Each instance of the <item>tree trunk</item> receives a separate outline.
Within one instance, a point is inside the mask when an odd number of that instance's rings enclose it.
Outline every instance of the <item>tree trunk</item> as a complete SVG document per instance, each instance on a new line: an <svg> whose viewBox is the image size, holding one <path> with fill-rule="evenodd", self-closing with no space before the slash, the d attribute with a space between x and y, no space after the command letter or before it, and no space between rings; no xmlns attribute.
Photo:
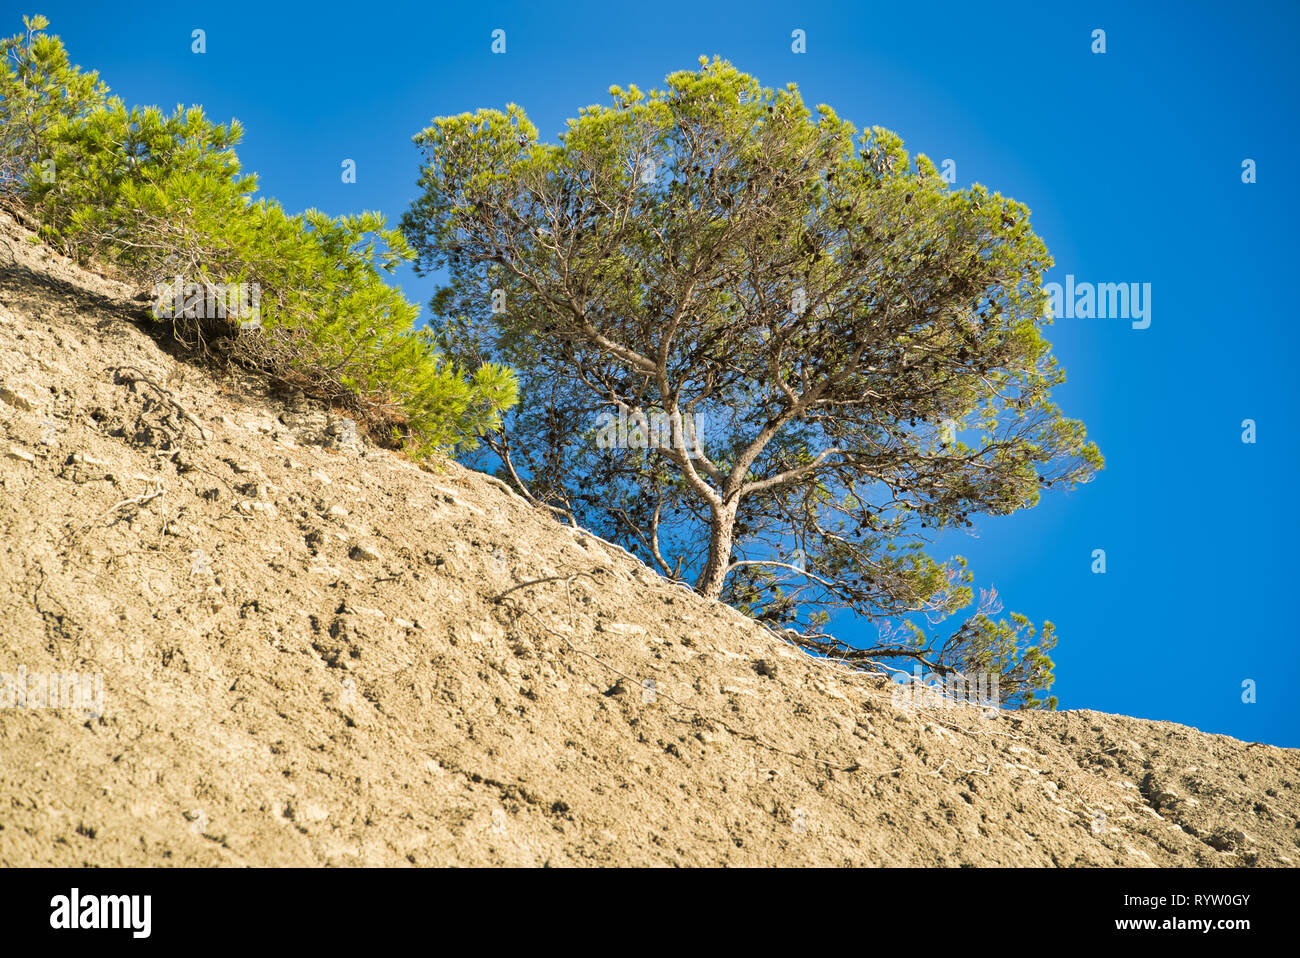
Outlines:
<svg viewBox="0 0 1300 958"><path fill-rule="evenodd" d="M695 588L698 593L708 598L717 599L722 591L730 563L737 503L733 502L721 511L714 511L711 518L709 548L707 561L696 582Z"/></svg>

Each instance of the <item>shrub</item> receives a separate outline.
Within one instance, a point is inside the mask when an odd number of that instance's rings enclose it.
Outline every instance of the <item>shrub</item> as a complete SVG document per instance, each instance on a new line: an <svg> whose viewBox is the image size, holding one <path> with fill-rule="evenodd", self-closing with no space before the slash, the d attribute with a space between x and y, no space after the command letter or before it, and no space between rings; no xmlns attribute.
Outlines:
<svg viewBox="0 0 1300 958"><path fill-rule="evenodd" d="M7 70L0 78L0 121L20 128L3 140L8 195L24 203L39 220L43 237L83 262L94 259L129 281L150 288L157 317L171 320L178 339L201 350L219 339L237 361L307 388L313 394L349 409L381 440L401 441L416 456L453 444L473 444L476 436L497 426L503 412L516 402L515 378L503 366L482 366L470 375L442 358L429 331L413 329L419 310L383 278L413 254L399 231L387 229L383 217L373 212L334 218L315 210L292 216L273 200L253 198L257 177L243 173L234 149L243 134L238 123L214 124L196 106L166 114L155 107L129 109L91 75L70 66L60 41L39 31L47 24L40 17L24 20L28 32L3 42ZM200 309L168 309L166 302L187 288L200 291ZM225 292L233 287L248 291L244 313L232 316Z"/></svg>

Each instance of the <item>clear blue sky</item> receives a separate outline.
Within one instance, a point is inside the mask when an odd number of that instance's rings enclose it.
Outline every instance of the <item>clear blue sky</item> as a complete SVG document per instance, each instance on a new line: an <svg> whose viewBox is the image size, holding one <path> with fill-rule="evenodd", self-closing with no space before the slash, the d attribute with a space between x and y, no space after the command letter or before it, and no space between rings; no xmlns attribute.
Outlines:
<svg viewBox="0 0 1300 958"><path fill-rule="evenodd" d="M978 539L961 535L939 552L967 554L979 585L996 585L1008 608L1057 622L1057 693L1063 708L1087 708L1169 720L1250 740L1300 747L1300 666L1296 625L1297 333L1290 307L1300 252L1289 166L1300 155L1296 119L1300 5L1293 3L773 3L409 3L77 3L34 1L6 17L4 33L18 32L20 13L46 13L81 66L95 69L130 104L200 103L218 121L237 116L247 127L240 158L290 211L315 206L333 214L378 208L395 223L415 193L417 154L409 139L434 116L518 102L550 140L581 105L602 101L611 83L655 86L667 73L718 53L772 87L795 81L810 104L825 102L860 127L879 124L899 132L910 150L954 161L960 187L977 181L1026 203L1057 264L1048 281L1151 283L1151 325L1140 331L1119 319L1059 319L1048 335L1070 378L1056 397L1068 415L1083 419L1108 460L1098 480L1070 494L1049 494L1035 511L978 523ZM413 300L426 304L432 284L405 272L400 281ZM1258 183L1242 184L1241 163L1248 157L1258 164ZM191 30L206 30L207 54L191 54ZM490 53L491 31L506 30L507 53ZM357 161L357 184L340 182L345 157ZM1107 53L1092 54L1092 30L1105 29ZM1241 422L1257 421L1258 442L1243 444ZM1106 550L1107 573L1091 572L1093 549ZM807 53L790 51L795 28L806 31ZM1242 703L1244 680L1256 682L1257 703Z"/></svg>

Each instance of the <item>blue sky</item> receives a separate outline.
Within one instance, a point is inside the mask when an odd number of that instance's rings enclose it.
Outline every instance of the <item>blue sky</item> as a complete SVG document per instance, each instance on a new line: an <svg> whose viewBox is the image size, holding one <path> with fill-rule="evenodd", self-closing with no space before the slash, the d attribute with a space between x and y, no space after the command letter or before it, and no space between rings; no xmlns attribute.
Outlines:
<svg viewBox="0 0 1300 958"><path fill-rule="evenodd" d="M611 83L657 86L665 74L717 53L772 87L796 81L809 104L827 103L859 127L879 124L899 132L911 151L954 161L959 187L977 181L1027 204L1056 261L1048 282L1151 283L1151 324L1140 331L1123 319L1059 319L1048 334L1070 378L1055 396L1067 414L1084 420L1108 461L1098 480L1069 494L1052 493L1032 512L977 523L977 537L953 537L940 552L966 554L980 586L995 585L1008 608L1058 624L1057 685L1061 706L1169 720L1254 741L1300 747L1300 664L1293 602L1297 531L1297 332L1289 308L1300 251L1286 165L1297 157L1297 4L1119 3L647 3L405 4L75 3L35 1L5 17L4 33L18 32L20 13L44 13L80 65L95 69L128 104L202 104L212 119L244 122L243 163L290 211L314 206L333 214L377 208L395 223L415 194L418 156L409 139L434 116L518 102L549 140L582 105L603 101ZM433 285L406 271L399 279L411 298L425 305ZM491 31L506 30L506 54L490 53ZM192 30L206 30L207 53L191 53ZM341 183L342 160L356 160L357 183ZM1242 161L1256 160L1258 183L1242 183ZM1257 421L1257 442L1241 442L1243 419ZM806 31L807 53L791 52L794 29ZM1106 53L1091 52L1093 30L1106 30ZM1106 574L1092 573L1094 549L1106 550ZM1241 701L1246 680L1255 682L1256 703Z"/></svg>

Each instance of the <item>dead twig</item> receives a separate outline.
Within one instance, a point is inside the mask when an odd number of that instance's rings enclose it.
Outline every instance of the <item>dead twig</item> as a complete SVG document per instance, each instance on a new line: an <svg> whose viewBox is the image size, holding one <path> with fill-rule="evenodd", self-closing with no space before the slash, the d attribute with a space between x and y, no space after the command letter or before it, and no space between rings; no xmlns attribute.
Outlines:
<svg viewBox="0 0 1300 958"><path fill-rule="evenodd" d="M192 424L198 431L203 440L207 441L211 438L207 431L197 418L182 405L170 392L146 375L133 367L117 367L115 371L119 377L123 377L132 382L142 382L152 387L172 405L184 420Z"/></svg>
<svg viewBox="0 0 1300 958"><path fill-rule="evenodd" d="M149 480L148 487L144 493L139 496L128 498L116 503L98 516L78 529L68 531L60 541L60 548L71 548L86 532L123 508L129 506L135 506L137 511L150 502L166 494L166 489L159 478Z"/></svg>
<svg viewBox="0 0 1300 958"><path fill-rule="evenodd" d="M150 480L155 485L140 496L127 498L115 504L98 517L95 521L99 523L125 506L134 505L139 509L151 501L165 494L166 490L159 479Z"/></svg>

